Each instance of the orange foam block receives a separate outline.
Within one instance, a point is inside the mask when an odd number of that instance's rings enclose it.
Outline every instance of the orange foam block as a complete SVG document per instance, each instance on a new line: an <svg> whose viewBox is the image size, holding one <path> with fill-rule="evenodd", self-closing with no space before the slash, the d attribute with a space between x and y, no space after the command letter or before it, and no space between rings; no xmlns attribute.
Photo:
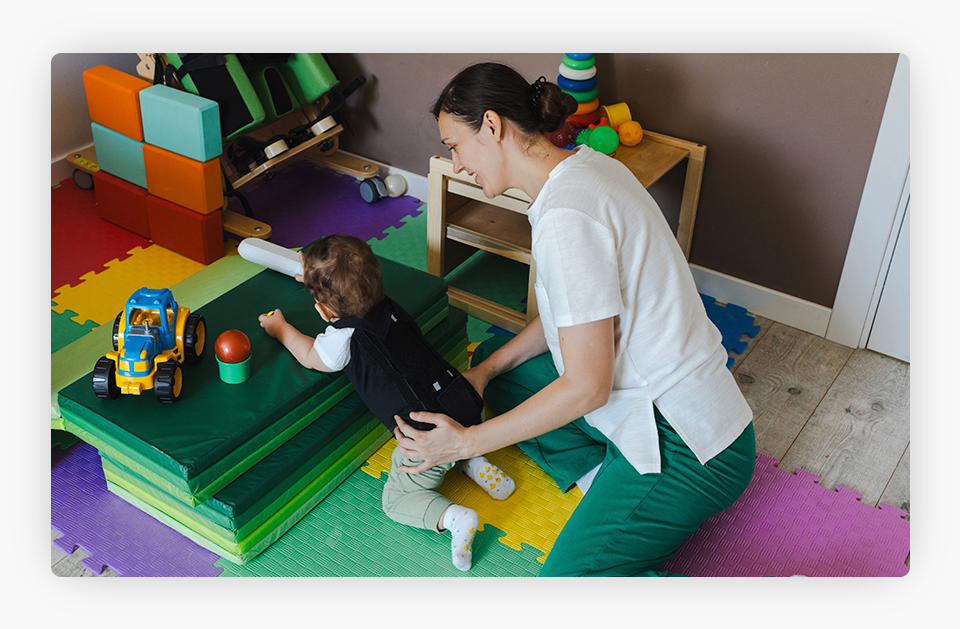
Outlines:
<svg viewBox="0 0 960 629"><path fill-rule="evenodd" d="M146 238L149 238L149 226L146 206L147 190L125 180L110 174L102 169L93 174L96 203L99 216L103 219Z"/></svg>
<svg viewBox="0 0 960 629"><path fill-rule="evenodd" d="M150 194L202 214L210 214L224 205L219 159L215 158L205 162L198 161L152 145L145 144L143 150L147 187Z"/></svg>
<svg viewBox="0 0 960 629"><path fill-rule="evenodd" d="M140 142L144 141L139 91L152 86L149 82L105 65L101 65L84 71L82 75L90 116L92 121Z"/></svg>
<svg viewBox="0 0 960 629"><path fill-rule="evenodd" d="M222 215L219 210L208 214L201 214L149 194L146 201L147 211L150 223L150 236L154 243L206 265L224 256L224 238L222 228Z"/></svg>

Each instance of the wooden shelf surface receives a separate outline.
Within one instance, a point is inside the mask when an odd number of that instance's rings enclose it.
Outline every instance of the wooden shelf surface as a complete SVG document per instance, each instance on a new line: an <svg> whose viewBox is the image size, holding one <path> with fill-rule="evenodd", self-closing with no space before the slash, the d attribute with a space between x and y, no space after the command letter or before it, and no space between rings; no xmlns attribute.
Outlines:
<svg viewBox="0 0 960 629"><path fill-rule="evenodd" d="M447 238L505 257L530 265L531 237L530 225L525 215L472 199L453 214L447 217Z"/></svg>

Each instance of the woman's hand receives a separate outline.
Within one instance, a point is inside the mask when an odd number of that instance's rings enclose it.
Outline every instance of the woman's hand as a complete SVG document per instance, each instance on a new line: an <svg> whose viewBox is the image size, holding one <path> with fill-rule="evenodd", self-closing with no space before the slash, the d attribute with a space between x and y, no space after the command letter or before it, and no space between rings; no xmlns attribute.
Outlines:
<svg viewBox="0 0 960 629"><path fill-rule="evenodd" d="M419 431L408 424L399 416L394 416L397 426L394 431L397 441L397 446L406 457L413 460L423 460L417 467L399 466L399 470L406 473L418 474L439 464L457 461L467 457L467 453L463 453L465 428L447 415L427 412L410 413L410 418L418 422L436 425L435 429L428 431Z"/></svg>

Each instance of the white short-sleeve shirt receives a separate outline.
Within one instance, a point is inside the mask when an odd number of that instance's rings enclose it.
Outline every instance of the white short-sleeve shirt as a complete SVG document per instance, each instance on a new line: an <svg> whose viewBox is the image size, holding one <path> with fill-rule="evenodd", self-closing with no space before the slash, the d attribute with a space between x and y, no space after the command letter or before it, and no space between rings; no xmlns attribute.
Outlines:
<svg viewBox="0 0 960 629"><path fill-rule="evenodd" d="M532 255L536 263L536 297L547 343L559 373L564 373L558 328L615 317L615 368L613 390L606 406L586 415L586 420L613 441L640 473L660 472L660 459L653 403L703 464L731 444L752 420L752 412L726 366L727 354L721 344L721 334L707 316L682 251L656 202L623 164L584 145L555 167L527 214L532 227Z"/></svg>
<svg viewBox="0 0 960 629"><path fill-rule="evenodd" d="M313 345L323 363L332 370L339 371L345 368L350 359L350 342L355 328L350 327L344 328L336 328L330 324L325 331L317 336Z"/></svg>

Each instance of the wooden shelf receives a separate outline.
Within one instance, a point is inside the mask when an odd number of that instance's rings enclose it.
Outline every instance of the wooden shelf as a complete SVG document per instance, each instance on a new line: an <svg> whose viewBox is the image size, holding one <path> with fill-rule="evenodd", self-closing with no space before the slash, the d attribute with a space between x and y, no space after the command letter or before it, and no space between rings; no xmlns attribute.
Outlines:
<svg viewBox="0 0 960 629"><path fill-rule="evenodd" d="M443 278L478 249L530 265L526 314L508 308L451 286L447 289L450 304L465 310L472 316L516 333L537 316L538 311L534 286L536 270L531 254L531 230L526 214L532 200L520 190L511 189L493 199L488 199L473 179L464 172L455 173L450 159L431 157L428 187L427 271ZM614 157L626 165L646 189L686 159L687 166L680 211L677 240L688 259L699 196L706 146L651 132L645 132L642 141L634 147L619 146Z"/></svg>

